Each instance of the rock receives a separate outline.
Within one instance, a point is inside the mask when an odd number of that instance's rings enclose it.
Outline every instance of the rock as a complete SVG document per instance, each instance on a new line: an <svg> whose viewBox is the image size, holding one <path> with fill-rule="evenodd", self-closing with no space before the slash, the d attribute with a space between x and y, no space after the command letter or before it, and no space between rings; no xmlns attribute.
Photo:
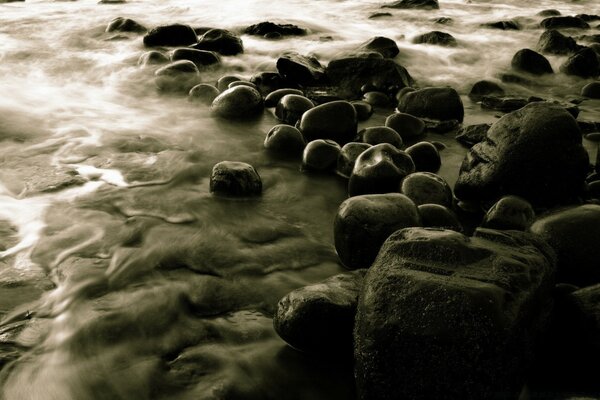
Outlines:
<svg viewBox="0 0 600 400"><path fill-rule="evenodd" d="M481 101L481 108L495 110L507 113L518 110L530 103L529 102L528 99L519 97L506 97L484 96Z"/></svg>
<svg viewBox="0 0 600 400"><path fill-rule="evenodd" d="M539 12L535 15L546 17L556 16L560 16L561 15L560 11L559 11L555 9L547 9Z"/></svg>
<svg viewBox="0 0 600 400"><path fill-rule="evenodd" d="M458 45L456 39L451 35L447 33L438 31L434 31L423 34L417 36L412 39L412 43L419 44L427 44L443 46L448 47L454 47Z"/></svg>
<svg viewBox="0 0 600 400"><path fill-rule="evenodd" d="M576 325L574 330L580 333L583 340L581 348L592 353L591 354L597 357L600 352L600 286L599 284L576 290L571 293L571 297L573 300L573 313L576 317ZM594 382L597 380L593 377L594 373L590 371ZM593 362L594 356L589 360Z"/></svg>
<svg viewBox="0 0 600 400"><path fill-rule="evenodd" d="M593 34L591 35L582 35L577 37L577 39L588 43L592 43L599 44L600 42L600 34Z"/></svg>
<svg viewBox="0 0 600 400"><path fill-rule="evenodd" d="M388 17L392 17L393 16L391 13L387 12L378 12L372 14L367 18L372 19L376 19Z"/></svg>
<svg viewBox="0 0 600 400"><path fill-rule="evenodd" d="M343 177L349 178L352 172L357 158L361 154L373 145L367 143L349 142L343 146L338 157L337 163L336 172Z"/></svg>
<svg viewBox="0 0 600 400"><path fill-rule="evenodd" d="M416 171L437 172L441 166L441 158L436 146L429 142L420 142L408 147L405 151L411 157L415 165Z"/></svg>
<svg viewBox="0 0 600 400"><path fill-rule="evenodd" d="M268 133L264 142L264 147L270 152L277 155L294 156L301 156L306 145L306 144L300 131L296 128L289 125L281 124L279 125L275 125Z"/></svg>
<svg viewBox="0 0 600 400"><path fill-rule="evenodd" d="M482 27L494 29L507 30L520 30L521 28L519 24L515 21L511 20L505 20L503 21L499 21L482 24Z"/></svg>
<svg viewBox="0 0 600 400"><path fill-rule="evenodd" d="M598 77L600 74L600 62L597 54L590 48L586 47L569 57L560 67L560 71L568 75L573 75L585 78L589 78Z"/></svg>
<svg viewBox="0 0 600 400"><path fill-rule="evenodd" d="M265 96L277 90L285 88L291 85L277 72L261 72L254 75L250 78L250 82L254 83L262 94Z"/></svg>
<svg viewBox="0 0 600 400"><path fill-rule="evenodd" d="M542 55L530 49L521 49L512 57L511 65L514 69L536 75L548 74L553 73L552 67L547 59Z"/></svg>
<svg viewBox="0 0 600 400"><path fill-rule="evenodd" d="M368 103L364 101L352 101L351 103L355 109L357 114L357 117L358 121L365 121L369 119L373 113L373 109L371 105Z"/></svg>
<svg viewBox="0 0 600 400"><path fill-rule="evenodd" d="M422 226L416 205L407 197L398 193L390 193L388 194L372 194L352 197L346 200L340 205L334 221L334 236L336 250L341 261L348 269L369 268L377 255L381 246L390 235L399 229L407 227Z"/></svg>
<svg viewBox="0 0 600 400"><path fill-rule="evenodd" d="M589 24L582 19L577 17L569 16L554 16L545 19L541 21L540 26L545 29L554 29L573 28L588 29L590 28Z"/></svg>
<svg viewBox="0 0 600 400"><path fill-rule="evenodd" d="M493 82L486 80L482 80L475 83L471 89L468 95L471 100L476 102L481 100L485 96L504 96L505 92L503 88L499 85Z"/></svg>
<svg viewBox="0 0 600 400"><path fill-rule="evenodd" d="M346 98L357 98L362 94L361 89L365 84L370 84L376 90L389 94L396 93L398 89L413 85L413 79L405 68L390 59L372 58L348 57L331 60L326 69L326 74L331 84L337 87L340 95Z"/></svg>
<svg viewBox="0 0 600 400"><path fill-rule="evenodd" d="M470 148L474 145L484 140L487 132L491 126L491 124L477 124L475 125L470 125L462 128L457 134L455 138L458 142L467 147Z"/></svg>
<svg viewBox="0 0 600 400"><path fill-rule="evenodd" d="M552 29L543 32L538 41L537 50L543 53L560 55L573 53L581 49L583 46L578 45L573 38L561 34L558 30Z"/></svg>
<svg viewBox="0 0 600 400"><path fill-rule="evenodd" d="M432 132L440 134L444 134L448 132L456 130L459 127L460 123L457 119L445 120L439 120L435 119L421 118L425 126L425 132Z"/></svg>
<svg viewBox="0 0 600 400"><path fill-rule="evenodd" d="M412 200L418 206L425 204L438 204L447 207L451 207L453 200L452 190L445 180L439 176L435 174L427 172L417 172L407 175L402 182L401 188L401 192Z"/></svg>
<svg viewBox="0 0 600 400"><path fill-rule="evenodd" d="M490 208L486 214L483 221L482 226L487 228L505 230L518 230L525 231L532 223L535 216L535 213L530 203L526 200L517 196L508 195L503 197Z"/></svg>
<svg viewBox="0 0 600 400"><path fill-rule="evenodd" d="M309 171L326 171L331 170L337 165L337 161L341 151L339 144L332 140L316 139L308 143L304 149L302 160L302 169Z"/></svg>
<svg viewBox="0 0 600 400"><path fill-rule="evenodd" d="M201 36L196 44L191 47L200 50L213 51L226 56L236 55L244 52L242 39L228 30L220 29L210 29Z"/></svg>
<svg viewBox="0 0 600 400"><path fill-rule="evenodd" d="M361 288L365 271L359 270L333 276L320 283L299 288L289 293L278 302L277 309L273 318L274 329L284 341L296 349L310 353L347 353L352 351L353 332L354 320L359 292Z"/></svg>
<svg viewBox="0 0 600 400"><path fill-rule="evenodd" d="M448 17L438 17L440 18L435 18L433 21L434 23L444 25L449 25L454 23L454 21L452 18Z"/></svg>
<svg viewBox="0 0 600 400"><path fill-rule="evenodd" d="M183 93L187 94L189 90L200 82L199 72L197 67L193 62L185 60L180 60L168 64L155 71L155 83L159 90L164 92Z"/></svg>
<svg viewBox="0 0 600 400"><path fill-rule="evenodd" d="M383 8L408 9L439 9L439 5L438 0L402 0L386 4L381 7Z"/></svg>
<svg viewBox="0 0 600 400"><path fill-rule="evenodd" d="M275 114L278 119L283 123L291 125L295 125L300 119L305 112L314 107L313 102L307 98L303 96L295 94L289 94L282 97L276 105Z"/></svg>
<svg viewBox="0 0 600 400"><path fill-rule="evenodd" d="M399 53L399 49L395 41L389 38L380 36L376 36L363 43L358 47L357 51L370 52L376 52L380 54L385 58L392 58L396 57Z"/></svg>
<svg viewBox="0 0 600 400"><path fill-rule="evenodd" d="M600 15L588 14L578 14L574 17L580 18L587 22L591 22L600 20Z"/></svg>
<svg viewBox="0 0 600 400"><path fill-rule="evenodd" d="M273 33L276 33L282 36L302 36L307 34L307 30L292 24L278 24L267 21L249 26L244 31L245 34L262 36Z"/></svg>
<svg viewBox="0 0 600 400"><path fill-rule="evenodd" d="M158 51L150 51L143 53L140 57L138 61L138 65L142 66L155 65L159 65L168 63L170 61L168 57L164 54Z"/></svg>
<svg viewBox="0 0 600 400"><path fill-rule="evenodd" d="M285 79L290 82L305 86L315 85L324 80L324 69L316 58L302 55L295 52L287 52L278 58L276 63L279 74Z"/></svg>
<svg viewBox="0 0 600 400"><path fill-rule="evenodd" d="M227 119L244 119L256 117L262 114L264 109L263 100L261 95L257 90L247 86L237 86L230 89L225 90L214 99L211 106L211 111L213 115Z"/></svg>
<svg viewBox="0 0 600 400"><path fill-rule="evenodd" d="M387 143L383 143L371 147L360 154L356 161L349 181L348 190L350 196L355 196L363 194L369 194L398 192L400 188L400 183L405 176L415 171L414 163L408 154Z"/></svg>
<svg viewBox="0 0 600 400"><path fill-rule="evenodd" d="M105 31L108 32L122 32L145 33L148 29L132 19L120 17L116 17L109 23Z"/></svg>
<svg viewBox="0 0 600 400"><path fill-rule="evenodd" d="M233 88L237 86L246 86L256 90L257 92L258 90L258 88L252 83L248 81L241 80L237 80L237 81L230 82L228 86L226 87L229 89Z"/></svg>
<svg viewBox="0 0 600 400"><path fill-rule="evenodd" d="M408 228L393 233L383 245L376 260L368 271L360 294L355 324L355 374L359 399L475 399L518 398L533 358L533 349L548 324L552 303L550 294L552 290L554 261L548 247L531 235L519 232L503 232L479 229L472 238L450 230Z"/></svg>
<svg viewBox="0 0 600 400"><path fill-rule="evenodd" d="M592 82L584 86L581 91L581 95L589 98L596 99L600 99L600 82L595 81L597 82Z"/></svg>
<svg viewBox="0 0 600 400"><path fill-rule="evenodd" d="M521 75L519 75L512 73L504 73L500 75L500 77L502 82L505 83L515 84L523 86L535 86L534 82L530 79L526 78Z"/></svg>
<svg viewBox="0 0 600 400"><path fill-rule="evenodd" d="M600 283L600 270L598 262L600 258L600 248L597 244L600 239L600 205L589 204L556 211L537 218L530 228L531 232L539 235L547 241L557 254L558 261L557 282L569 283L581 286L588 286Z"/></svg>
<svg viewBox="0 0 600 400"><path fill-rule="evenodd" d="M446 207L439 204L423 204L418 206L418 210L420 215L423 227L440 228L452 230L458 232L462 232L463 229L457 217L453 211Z"/></svg>
<svg viewBox="0 0 600 400"><path fill-rule="evenodd" d="M367 143L371 145L376 145L382 143L389 143L397 148L401 148L403 144L402 138L400 136L396 131L391 128L383 126L375 126L366 128L358 132L358 136L361 142Z"/></svg>
<svg viewBox="0 0 600 400"><path fill-rule="evenodd" d="M301 96L305 95L303 91L298 89L282 88L283 89L278 89L268 94L265 98L265 107L275 107L281 98L289 94L292 94Z"/></svg>
<svg viewBox="0 0 600 400"><path fill-rule="evenodd" d="M262 182L260 177L254 167L247 163L230 161L223 161L218 163L213 167L210 178L210 192L215 194L224 196L243 197L260 195L262 191Z"/></svg>
<svg viewBox="0 0 600 400"><path fill-rule="evenodd" d="M507 194L520 196L531 202L534 206L551 206L570 201L580 195L589 164L588 156L581 143L581 134L574 118L562 106L544 102L535 102L504 116L494 123L487 133L485 140L473 146L461 166L459 176L455 186L455 194L459 199L469 201L494 201Z"/></svg>
<svg viewBox="0 0 600 400"><path fill-rule="evenodd" d="M175 47L176 46L187 46L197 42L197 36L193 29L189 25L175 24L170 25L163 25L154 28L145 35L143 39L144 45L148 47L167 46Z"/></svg>
<svg viewBox="0 0 600 400"><path fill-rule="evenodd" d="M393 113L386 118L385 125L399 133L403 141L411 141L423 135L425 127L424 121L412 115L404 113Z"/></svg>
<svg viewBox="0 0 600 400"><path fill-rule="evenodd" d="M390 98L384 93L376 91L371 91L364 94L362 100L366 102L375 107L386 108L391 108Z"/></svg>
<svg viewBox="0 0 600 400"><path fill-rule="evenodd" d="M190 89L188 95L191 101L198 102L209 106L220 93L218 89L214 86L207 84L198 84Z"/></svg>
<svg viewBox="0 0 600 400"><path fill-rule="evenodd" d="M429 87L407 93L400 99L397 107L398 111L420 117L441 120L450 120L454 119L462 123L464 116L464 110L462 102L459 95L453 88L447 87Z"/></svg>
<svg viewBox="0 0 600 400"><path fill-rule="evenodd" d="M199 67L203 67L220 63L220 59L216 53L208 51L200 50L189 48L180 48L175 50L174 50L171 57L172 61L183 60L187 60L191 61Z"/></svg>
<svg viewBox="0 0 600 400"><path fill-rule="evenodd" d="M597 137L597 133L600 132L600 122L589 121L585 120L578 120L577 122L580 129L582 133L586 139L591 140L595 142L599 142L595 138ZM589 136L590 134L595 135L591 138Z"/></svg>
<svg viewBox="0 0 600 400"><path fill-rule="evenodd" d="M236 76L227 75L219 78L217 82L217 88L218 88L220 92L222 92L228 89L229 89L229 85L233 82L242 80L240 78Z"/></svg>
<svg viewBox="0 0 600 400"><path fill-rule="evenodd" d="M355 138L357 131L357 117L355 109L348 101L334 101L314 107L303 114L299 124L299 128L308 142L317 139L331 139L342 145L351 141Z"/></svg>

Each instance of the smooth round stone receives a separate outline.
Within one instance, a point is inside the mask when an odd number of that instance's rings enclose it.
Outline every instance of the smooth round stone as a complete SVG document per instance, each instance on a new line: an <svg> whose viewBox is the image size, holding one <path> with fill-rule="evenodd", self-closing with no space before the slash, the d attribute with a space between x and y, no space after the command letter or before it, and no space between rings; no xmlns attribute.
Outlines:
<svg viewBox="0 0 600 400"><path fill-rule="evenodd" d="M343 146L338 157L336 172L340 175L346 178L349 178L353 170L356 160L360 154L372 146L368 143L350 142Z"/></svg>
<svg viewBox="0 0 600 400"><path fill-rule="evenodd" d="M391 128L384 126L377 126L375 127L369 127L359 131L358 135L361 141L372 145L376 145L382 143L388 143L400 149L404 145L401 137L396 131Z"/></svg>
<svg viewBox="0 0 600 400"><path fill-rule="evenodd" d="M468 96L471 100L475 101L479 101L485 96L491 96L489 95L498 96L503 96L506 92L497 83L485 80L482 80L475 83L471 89Z"/></svg>
<svg viewBox="0 0 600 400"><path fill-rule="evenodd" d="M390 193L386 194L374 194L357 196L347 199L340 205L334 221L334 238L336 250L341 261L349 269L368 268L374 261L383 243L393 232L406 227L421 226L420 217L416 205L407 197L398 193Z"/></svg>
<svg viewBox="0 0 600 400"><path fill-rule="evenodd" d="M248 81L241 80L237 80L237 81L230 82L228 86L229 89L237 86L247 86L257 90L258 92L258 89L256 85Z"/></svg>
<svg viewBox="0 0 600 400"><path fill-rule="evenodd" d="M218 89L212 85L208 84L199 84L190 89L188 95L190 100L196 102L208 105L210 105L213 101L220 93Z"/></svg>
<svg viewBox="0 0 600 400"><path fill-rule="evenodd" d="M530 49L520 49L513 57L511 63L512 68L536 75L549 74L553 73L552 67L547 59L542 55Z"/></svg>
<svg viewBox="0 0 600 400"><path fill-rule="evenodd" d="M270 71L263 71L255 74L250 78L250 82L254 83L258 88L261 93L265 96L279 89L286 88L288 84L284 79L278 72ZM304 94L302 93L294 93L297 94ZM273 105L277 104L274 101ZM272 108L272 105L267 106Z"/></svg>
<svg viewBox="0 0 600 400"><path fill-rule="evenodd" d="M391 128L397 132L405 142L414 140L423 135L425 127L424 121L412 115L404 113L395 113L388 116L385 121L385 126Z"/></svg>
<svg viewBox="0 0 600 400"><path fill-rule="evenodd" d="M168 63L170 61L168 56L158 51L153 50L143 53L138 60L138 65L142 66L155 65L159 65Z"/></svg>
<svg viewBox="0 0 600 400"><path fill-rule="evenodd" d="M447 147L444 143L437 141L431 141L430 143L435 146L438 151L442 151L446 149Z"/></svg>
<svg viewBox="0 0 600 400"><path fill-rule="evenodd" d="M262 96L257 90L247 86L236 86L221 93L215 98L211 106L211 112L216 116L227 119L243 119L252 118L262 114L264 110Z"/></svg>
<svg viewBox="0 0 600 400"><path fill-rule="evenodd" d="M397 108L399 112L410 114L420 118L426 118L443 121L452 120L456 120L462 122L464 118L464 107L460 96L456 90L450 87L428 87L407 93L400 98Z"/></svg>
<svg viewBox="0 0 600 400"><path fill-rule="evenodd" d="M440 228L453 230L458 232L462 232L462 227L455 213L445 206L438 204L423 204L418 206L418 210L421 217L421 220L424 227Z"/></svg>
<svg viewBox="0 0 600 400"><path fill-rule="evenodd" d="M155 84L162 92L184 93L188 93L191 88L199 83L200 79L198 68L196 66L193 62L186 60L179 60L181 61L176 61L159 68L155 73Z"/></svg>
<svg viewBox="0 0 600 400"><path fill-rule="evenodd" d="M289 94L293 94L301 96L305 96L302 90L290 88L284 88L278 89L273 91L266 96L265 101L265 107L275 107L280 100L285 96Z"/></svg>
<svg viewBox="0 0 600 400"><path fill-rule="evenodd" d="M317 139L308 143L304 149L302 163L302 169L310 171L325 171L333 169L337 165L337 160L341 150L339 144L331 140Z"/></svg>
<svg viewBox="0 0 600 400"><path fill-rule="evenodd" d="M189 25L173 24L171 25L166 25L155 27L144 36L143 41L144 45L149 47L158 46L187 46L196 43L197 39L195 31Z"/></svg>
<svg viewBox="0 0 600 400"><path fill-rule="evenodd" d="M414 163L408 154L387 143L383 143L374 146L366 150L361 154L357 158L349 181L348 190L350 196L355 196L363 194L369 194L398 192L403 178L411 173L415 170Z"/></svg>
<svg viewBox="0 0 600 400"><path fill-rule="evenodd" d="M236 81L240 81L241 79L242 78L236 76L226 75L218 79L217 84L217 88L218 88L220 92L222 92L228 89L229 89L229 84Z"/></svg>
<svg viewBox="0 0 600 400"><path fill-rule="evenodd" d="M405 87L401 89L395 94L396 101L400 101L406 94L411 93L416 91L416 89L411 87Z"/></svg>
<svg viewBox="0 0 600 400"><path fill-rule="evenodd" d="M373 113L373 108L370 104L365 101L360 100L362 101L355 101L351 102L356 111L358 121L365 121L369 119L372 115Z"/></svg>
<svg viewBox="0 0 600 400"><path fill-rule="evenodd" d="M438 150L435 145L429 142L419 142L409 147L405 150L411 157L415 165L416 171L423 171L436 173L441 168L441 158Z"/></svg>
<svg viewBox="0 0 600 400"><path fill-rule="evenodd" d="M583 87L581 93L582 96L588 97L594 99L600 99L600 82L591 82Z"/></svg>
<svg viewBox="0 0 600 400"><path fill-rule="evenodd" d="M435 174L427 172L415 172L405 177L401 186L401 192L413 200L416 205L429 204L439 204L448 207L452 206L453 197L451 188L443 178Z"/></svg>
<svg viewBox="0 0 600 400"><path fill-rule="evenodd" d="M280 124L281 125L276 125L268 132L264 142L264 148L275 154L294 156L300 156L305 148L306 144L300 131L296 128L290 125Z"/></svg>
<svg viewBox="0 0 600 400"><path fill-rule="evenodd" d="M300 119L304 113L314 107L313 101L301 95L293 94L289 94L282 97L277 104L275 110L275 116L283 123L291 125L295 125Z"/></svg>
<svg viewBox="0 0 600 400"><path fill-rule="evenodd" d="M311 109L304 113L299 123L299 128L306 140L325 139L333 140L342 145L351 141L355 138L357 131L357 116L355 108L347 101L340 100L322 104Z"/></svg>
<svg viewBox="0 0 600 400"><path fill-rule="evenodd" d="M210 179L210 192L218 195L240 197L261 195L262 190L262 182L260 176L252 165L243 162L223 161L218 163L213 167Z"/></svg>
<svg viewBox="0 0 600 400"><path fill-rule="evenodd" d="M363 95L362 100L376 107L390 107L390 100L388 96L384 93L377 91L369 91Z"/></svg>
<svg viewBox="0 0 600 400"><path fill-rule="evenodd" d="M173 51L171 58L173 61L182 60L187 60L191 61L199 67L202 67L220 63L220 59L216 53L208 51L200 50L189 48L180 48Z"/></svg>
<svg viewBox="0 0 600 400"><path fill-rule="evenodd" d="M484 227L505 230L520 230L524 231L530 226L533 221L535 214L531 204L526 200L517 196L509 195L511 196L504 196L489 209L484 218L482 225Z"/></svg>
<svg viewBox="0 0 600 400"><path fill-rule="evenodd" d="M143 33L147 31L147 28L146 28L137 22L129 18L117 17L112 20L108 25L105 32L126 32Z"/></svg>

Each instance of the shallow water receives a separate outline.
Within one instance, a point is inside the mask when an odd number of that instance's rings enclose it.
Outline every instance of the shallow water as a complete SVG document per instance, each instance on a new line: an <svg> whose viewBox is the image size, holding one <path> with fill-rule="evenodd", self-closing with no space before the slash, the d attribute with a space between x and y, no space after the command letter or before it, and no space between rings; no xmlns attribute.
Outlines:
<svg viewBox="0 0 600 400"><path fill-rule="evenodd" d="M479 79L495 79L508 70L512 54L522 47L535 47L540 33L538 11L557 7L563 14L600 13L596 1L540 1L527 8L518 0L495 2L442 0L440 11L387 10L393 17L367 19L382 3L378 1L214 1L169 0L157 2L131 0L124 4L108 5L86 0L60 2L35 0L0 5L0 319L0 379L3 398L10 399L351 399L355 395L348 363L335 361L324 355L309 357L289 349L273 332L270 316L279 298L293 289L343 271L333 248L332 223L337 207L346 196L345 182L337 176L303 174L297 161L273 160L262 149L265 134L276 121L268 110L260 121L240 124L213 120L205 108L181 98L158 94L153 81L153 69L137 67L137 59L144 50L139 34L116 38L103 30L116 16L130 17L148 27L176 22L236 30L266 20L295 23L310 30L309 36L273 41L243 35L245 54L223 58L223 67L202 73L203 81L214 83L220 75L233 74L248 78L257 71L273 70L278 54L289 49L316 55L323 63L377 34L395 39L402 50L396 61L406 66L419 85L453 85L463 96L467 124L495 121L498 113L485 111L465 97L472 84ZM254 164L263 179L264 193L260 199L234 200L213 197L207 188L211 166L225 159ZM542 79L534 90L507 85L511 93L564 100L574 98L588 81L558 75ZM453 184L465 151L452 137L432 134L426 139L444 142L442 176ZM410 44L411 37L436 28L456 36L461 45L452 49ZM523 31L503 31L480 28L481 23L519 17ZM600 101L584 101L580 118L600 121ZM380 125L391 110L382 110L363 125ZM432 21L440 16L452 17L455 23L441 26ZM565 57L548 57L556 71ZM593 158L596 149L586 142Z"/></svg>

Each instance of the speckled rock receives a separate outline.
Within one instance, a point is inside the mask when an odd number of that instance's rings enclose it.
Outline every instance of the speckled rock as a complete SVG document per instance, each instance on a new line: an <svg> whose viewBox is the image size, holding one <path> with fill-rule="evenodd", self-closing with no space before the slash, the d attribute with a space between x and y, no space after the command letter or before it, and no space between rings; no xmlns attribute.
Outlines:
<svg viewBox="0 0 600 400"><path fill-rule="evenodd" d="M435 174L427 172L415 172L405 177L402 182L401 187L401 192L412 200L418 206L425 204L437 204L448 207L452 207L453 197L451 188L445 180L439 176Z"/></svg>
<svg viewBox="0 0 600 400"><path fill-rule="evenodd" d="M210 178L210 192L215 194L224 196L241 197L261 195L262 190L262 182L260 177L256 170L252 165L243 162L223 161L218 163L213 167Z"/></svg>

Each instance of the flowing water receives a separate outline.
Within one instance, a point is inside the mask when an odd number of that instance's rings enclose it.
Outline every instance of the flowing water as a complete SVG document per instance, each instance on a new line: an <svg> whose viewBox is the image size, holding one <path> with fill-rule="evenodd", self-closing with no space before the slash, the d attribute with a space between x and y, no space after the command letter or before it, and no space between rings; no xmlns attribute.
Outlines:
<svg viewBox="0 0 600 400"><path fill-rule="evenodd" d="M333 248L332 222L339 203L346 197L345 182L337 176L304 174L296 161L273 160L261 147L266 133L276 122L268 110L261 120L248 123L228 123L211 118L206 108L180 97L158 94L151 69L136 65L144 49L140 35L105 33L106 24L118 16L129 17L148 27L175 22L235 30L266 20L294 23L311 30L308 36L274 41L243 35L245 54L224 58L222 67L203 73L202 79L213 84L220 75L233 74L247 78L259 71L274 70L276 57L286 49L316 55L323 63L373 36L387 36L397 41L402 53L397 57L420 85L453 85L463 96L467 124L495 121L497 113L482 110L464 96L477 79L496 79L509 69L510 59L519 48L534 47L540 34L538 11L557 7L563 14L600 13L598 2L542 0L524 6L521 0L489 1L441 0L441 11L380 10L381 1L344 0L219 0L131 0L123 4L98 4L96 0L58 1L30 0L0 5L0 325L0 376L2 399L353 399L352 366L323 355L313 357L295 352L275 335L270 317L279 298L291 290L343 271ZM258 200L215 199L207 190L211 166L225 159L254 164L263 179L264 193ZM569 100L589 81L558 75L541 78L534 90L506 85L510 93ZM464 150L449 136L430 134L428 139L445 142L441 175L453 184ZM456 49L410 44L412 36L432 30L446 30L461 43ZM516 18L525 28L519 32L481 28L480 23ZM600 101L581 103L582 118L600 120ZM364 125L380 125L388 111L378 113ZM391 11L392 17L368 19L376 11ZM440 26L434 18L451 17L454 23ZM548 57L555 70L565 57Z"/></svg>

